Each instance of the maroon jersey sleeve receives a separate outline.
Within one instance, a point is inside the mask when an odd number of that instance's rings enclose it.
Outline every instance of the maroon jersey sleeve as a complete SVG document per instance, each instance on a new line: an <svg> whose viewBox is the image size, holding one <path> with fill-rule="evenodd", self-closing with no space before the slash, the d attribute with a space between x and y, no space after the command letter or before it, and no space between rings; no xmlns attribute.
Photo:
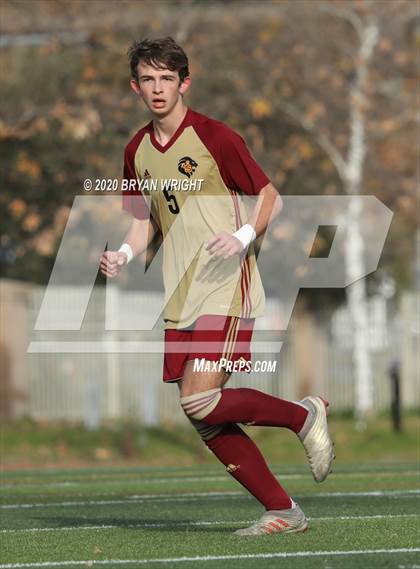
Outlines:
<svg viewBox="0 0 420 569"><path fill-rule="evenodd" d="M125 149L124 157L123 176L126 188L122 193L122 205L123 209L133 214L134 217L138 219L149 219L150 213L148 206L145 199L142 194L138 181L139 179L136 172L134 159L138 147L144 134L142 128L128 144Z"/></svg>
<svg viewBox="0 0 420 569"><path fill-rule="evenodd" d="M242 137L223 123L192 111L193 123L196 132L215 160L225 185L232 190L253 195L258 194L270 181L251 155Z"/></svg>
<svg viewBox="0 0 420 569"><path fill-rule="evenodd" d="M229 128L225 127L220 137L220 153L221 161L220 168L222 176L227 186L232 189L240 191L247 194L254 195L258 194L270 181L269 179L251 155L244 141L241 136Z"/></svg>

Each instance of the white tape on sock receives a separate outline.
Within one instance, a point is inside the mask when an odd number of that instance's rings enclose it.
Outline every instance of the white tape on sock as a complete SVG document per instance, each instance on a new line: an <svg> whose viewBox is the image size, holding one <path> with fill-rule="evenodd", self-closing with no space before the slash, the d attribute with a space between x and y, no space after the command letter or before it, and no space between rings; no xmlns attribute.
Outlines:
<svg viewBox="0 0 420 569"><path fill-rule="evenodd" d="M216 388L180 398L181 405L186 415L191 418L200 421L210 414L217 405L221 397L221 388Z"/></svg>

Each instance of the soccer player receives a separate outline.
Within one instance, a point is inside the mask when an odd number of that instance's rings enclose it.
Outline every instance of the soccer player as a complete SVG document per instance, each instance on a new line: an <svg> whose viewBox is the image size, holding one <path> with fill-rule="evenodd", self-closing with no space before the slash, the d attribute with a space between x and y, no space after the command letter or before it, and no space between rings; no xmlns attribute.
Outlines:
<svg viewBox="0 0 420 569"><path fill-rule="evenodd" d="M123 207L133 215L132 225L119 251L106 251L101 258L101 271L108 277L115 277L132 258L144 252L157 232L162 233L164 250L163 271L165 290L165 345L163 381L179 383L181 407L207 446L225 466L227 471L266 508L261 519L249 527L235 531L239 536L306 531L308 522L300 506L291 499L272 473L257 446L238 424L284 427L293 431L303 443L315 481L322 482L329 474L334 453L327 423L327 402L321 398L310 396L299 402L287 401L253 389L224 387L235 364L251 361L250 344L254 321L264 311L264 293L257 267L253 241L265 231L271 218L280 212L282 204L279 194L249 152L242 138L226 125L192 110L185 105L183 98L191 84L186 53L171 37L135 42L129 49L132 90L143 100L153 119L135 134L125 148ZM255 196L255 204L248 216L241 198L245 195ZM193 361L217 363L197 371Z"/></svg>

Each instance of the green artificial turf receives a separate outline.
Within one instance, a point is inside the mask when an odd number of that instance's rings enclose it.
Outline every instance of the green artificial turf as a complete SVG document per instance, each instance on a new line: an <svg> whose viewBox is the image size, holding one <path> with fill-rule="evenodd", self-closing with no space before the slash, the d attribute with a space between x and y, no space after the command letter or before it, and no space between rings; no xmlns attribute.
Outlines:
<svg viewBox="0 0 420 569"><path fill-rule="evenodd" d="M262 507L251 497L217 464L190 467L150 468L110 468L15 471L2 473L2 487L0 569L25 566L88 567L97 563L105 567L216 568L346 569L413 568L420 564L419 542L420 528L418 465L414 462L387 464L370 463L337 464L327 481L320 485L314 483L305 465L273 466L281 482L302 507L310 520L310 528L305 534L246 537L232 535L235 529L246 526L261 515Z"/></svg>

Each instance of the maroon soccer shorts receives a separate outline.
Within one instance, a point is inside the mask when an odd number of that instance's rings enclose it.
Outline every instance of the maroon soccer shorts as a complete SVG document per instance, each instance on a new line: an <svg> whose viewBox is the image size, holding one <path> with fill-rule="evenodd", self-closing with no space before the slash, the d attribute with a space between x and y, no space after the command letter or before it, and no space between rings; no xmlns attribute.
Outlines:
<svg viewBox="0 0 420 569"><path fill-rule="evenodd" d="M165 344L163 382L175 382L182 379L187 361L192 360L223 361L236 362L244 359L244 363L251 361L250 345L255 319L213 315L203 315L197 319L191 327L182 330L172 329L165 330Z"/></svg>

